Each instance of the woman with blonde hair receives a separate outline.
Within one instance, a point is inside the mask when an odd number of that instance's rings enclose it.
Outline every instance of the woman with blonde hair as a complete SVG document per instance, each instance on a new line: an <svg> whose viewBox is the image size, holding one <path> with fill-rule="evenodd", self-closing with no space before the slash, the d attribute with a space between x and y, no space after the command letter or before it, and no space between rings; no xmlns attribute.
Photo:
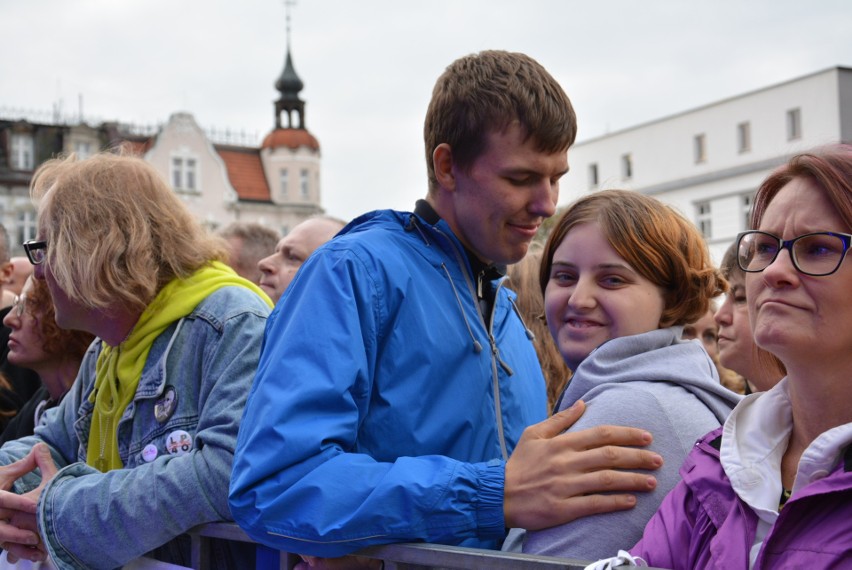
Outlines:
<svg viewBox="0 0 852 570"><path fill-rule="evenodd" d="M271 303L264 293L221 263L227 253L222 242L208 234L151 166L138 158L102 154L80 161L71 158L46 162L34 175L31 192L37 203L37 239L24 244L37 280L44 280L54 305L56 322L61 328L83 330L99 338L83 359L77 381L58 407L48 411L33 436L11 441L0 448L0 481L8 491L0 491L0 541L10 560L49 560L59 568L115 568L143 555L178 564L189 564L188 541L180 535L198 524L231 519L226 497L238 425L258 361L265 322ZM214 567L243 567L250 562L235 552L213 559ZM14 483L21 471L40 467Z"/></svg>

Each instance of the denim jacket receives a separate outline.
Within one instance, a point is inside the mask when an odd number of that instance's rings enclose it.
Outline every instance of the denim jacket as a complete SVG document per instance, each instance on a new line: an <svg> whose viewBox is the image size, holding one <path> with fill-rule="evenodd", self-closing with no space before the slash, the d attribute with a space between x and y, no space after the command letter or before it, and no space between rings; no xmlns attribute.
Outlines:
<svg viewBox="0 0 852 570"><path fill-rule="evenodd" d="M134 397L118 423L119 452L125 468L101 473L85 463L93 406L89 399L95 381L95 367L102 343L96 339L85 356L73 387L60 406L46 412L33 436L13 441L0 448L0 464L7 464L24 456L39 440L48 444L59 471L41 492L37 512L39 531L53 561L60 568L115 568L166 543L199 524L232 519L228 504L228 487L239 422L258 362L268 307L255 293L239 287L225 287L209 295L191 314L170 326L154 341ZM23 493L35 487L40 480L33 473L15 483L14 492Z"/></svg>

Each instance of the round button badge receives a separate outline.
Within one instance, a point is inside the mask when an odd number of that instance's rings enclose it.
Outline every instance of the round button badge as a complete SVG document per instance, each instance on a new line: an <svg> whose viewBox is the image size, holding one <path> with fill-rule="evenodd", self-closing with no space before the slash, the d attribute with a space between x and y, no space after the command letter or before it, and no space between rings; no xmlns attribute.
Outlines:
<svg viewBox="0 0 852 570"><path fill-rule="evenodd" d="M190 434L183 430L175 430L168 435L166 442L166 447L169 454L179 456L186 454L192 449L192 438Z"/></svg>
<svg viewBox="0 0 852 570"><path fill-rule="evenodd" d="M159 453L157 446L153 444L147 444L143 449L142 453L142 457L145 462L151 462L155 460Z"/></svg>

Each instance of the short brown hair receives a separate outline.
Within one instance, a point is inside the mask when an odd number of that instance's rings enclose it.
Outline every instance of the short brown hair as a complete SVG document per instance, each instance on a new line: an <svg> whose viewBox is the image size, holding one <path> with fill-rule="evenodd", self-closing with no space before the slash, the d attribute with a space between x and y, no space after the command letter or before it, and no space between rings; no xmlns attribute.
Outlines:
<svg viewBox="0 0 852 570"><path fill-rule="evenodd" d="M583 223L598 223L609 244L633 269L664 291L664 309L659 326L683 325L696 321L708 311L713 298L727 291L728 286L723 276L712 264L706 244L695 226L672 208L655 199L634 191L620 190L606 190L593 193L574 202L556 223L546 244L539 279L543 294L549 281L554 252L571 229Z"/></svg>
<svg viewBox="0 0 852 570"><path fill-rule="evenodd" d="M503 132L515 120L519 121L525 132L527 139L531 137L539 150L552 153L569 149L576 137L576 116L570 101L562 88L543 66L525 54L502 51L484 51L458 59L449 65L436 82L426 116L424 127L425 149L430 193L438 186L431 155L439 144L446 143L451 147L453 159L462 169L468 169L484 150L487 135L492 132Z"/></svg>
<svg viewBox="0 0 852 570"><path fill-rule="evenodd" d="M39 236L48 242L46 262L57 283L72 301L89 308L102 309L119 306L141 311L151 302L161 288L175 277L186 277L210 261L226 259L227 251L221 238L210 235L193 216L152 166L140 158L101 153L79 161L74 155L46 162L36 172L31 183L31 195L37 203L37 223Z"/></svg>
<svg viewBox="0 0 852 570"><path fill-rule="evenodd" d="M845 231L852 231L852 188L849 183L852 179L852 145L844 144L835 144L819 148L795 156L786 164L773 172L761 185L757 191L751 217L751 227L757 230L768 205L781 189L795 178L807 178L823 191L846 225Z"/></svg>

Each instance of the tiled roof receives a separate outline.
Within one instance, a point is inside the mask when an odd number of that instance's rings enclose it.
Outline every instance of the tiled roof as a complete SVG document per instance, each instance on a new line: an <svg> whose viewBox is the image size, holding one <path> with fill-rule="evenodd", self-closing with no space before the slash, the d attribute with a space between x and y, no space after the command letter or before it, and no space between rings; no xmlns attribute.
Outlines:
<svg viewBox="0 0 852 570"><path fill-rule="evenodd" d="M315 151L319 151L320 146L317 140L311 133L304 129L282 128L274 130L267 135L262 144L262 148L274 148L286 146L292 149L296 149L302 146L306 146Z"/></svg>
<svg viewBox="0 0 852 570"><path fill-rule="evenodd" d="M142 140L133 140L127 139L120 142L119 145L125 152L129 152L135 156L142 156L153 146L154 138L153 137Z"/></svg>
<svg viewBox="0 0 852 570"><path fill-rule="evenodd" d="M236 191L240 200L264 201L271 202L270 190L265 175L260 156L260 150L255 148L242 148L213 145L225 164L230 182Z"/></svg>

